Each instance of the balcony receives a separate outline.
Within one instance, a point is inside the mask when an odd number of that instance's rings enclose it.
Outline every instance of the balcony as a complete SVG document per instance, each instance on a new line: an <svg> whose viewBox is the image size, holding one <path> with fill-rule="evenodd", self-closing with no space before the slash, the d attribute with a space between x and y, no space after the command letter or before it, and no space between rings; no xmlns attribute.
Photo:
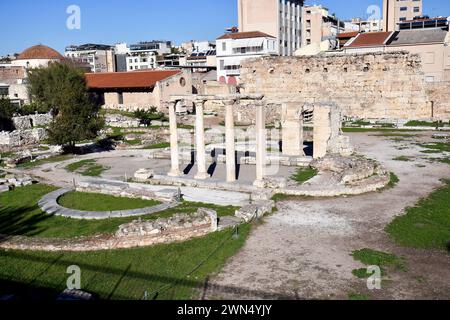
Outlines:
<svg viewBox="0 0 450 320"><path fill-rule="evenodd" d="M230 70L225 70L226 75L229 76L239 76L240 74L240 69L228 69Z"/></svg>

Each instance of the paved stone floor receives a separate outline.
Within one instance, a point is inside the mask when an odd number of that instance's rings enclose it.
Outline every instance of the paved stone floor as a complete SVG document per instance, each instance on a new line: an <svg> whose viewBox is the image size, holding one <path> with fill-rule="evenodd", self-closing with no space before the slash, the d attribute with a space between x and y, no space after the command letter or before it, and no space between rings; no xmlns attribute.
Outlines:
<svg viewBox="0 0 450 320"><path fill-rule="evenodd" d="M430 155L420 153L420 149L415 143L421 141L431 141L430 134L411 138L375 137L376 134L358 133L350 135L359 152L380 162L399 176L400 182L395 189L351 197L289 201L279 203L278 212L264 219L264 223L254 227L244 248L230 260L221 273L211 280L199 297L207 298L252 299L278 298L299 299L346 299L349 292L357 292L369 295L373 299L381 298L392 299L450 299L450 257L443 251L405 249L395 245L384 231L385 226L396 216L401 214L405 207L411 206L441 185L440 178L450 178L450 166L426 160ZM352 276L352 270L363 267L349 255L354 251L365 247L394 253L405 258L409 271L390 274L390 282L384 283L381 291L369 291L364 280ZM393 161L399 155L412 156L413 162Z"/></svg>

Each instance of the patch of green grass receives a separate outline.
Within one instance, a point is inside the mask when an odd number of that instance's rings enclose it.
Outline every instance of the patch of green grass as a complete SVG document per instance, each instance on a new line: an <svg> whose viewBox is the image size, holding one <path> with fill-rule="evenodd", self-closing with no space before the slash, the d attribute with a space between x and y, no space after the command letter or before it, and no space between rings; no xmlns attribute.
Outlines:
<svg viewBox="0 0 450 320"><path fill-rule="evenodd" d="M365 248L365 249L358 250L353 252L352 255L355 260L360 262L368 266L379 266L383 273L386 268L392 269L396 271L400 270L405 272L406 268L405 262L400 258L393 254L383 252ZM360 274L360 271L356 272L356 273Z"/></svg>
<svg viewBox="0 0 450 320"><path fill-rule="evenodd" d="M388 185L391 188L395 187L399 182L400 181L398 177L395 173L391 172L390 173L390 179Z"/></svg>
<svg viewBox="0 0 450 320"><path fill-rule="evenodd" d="M391 160L397 161L399 161L408 162L413 160L409 157L405 156L399 156L394 158Z"/></svg>
<svg viewBox="0 0 450 320"><path fill-rule="evenodd" d="M76 172L84 176L96 177L100 176L103 172L109 169L110 168L99 164L97 164L96 160L92 159L86 159L88 160L84 160L77 162L69 164L65 169L70 172Z"/></svg>
<svg viewBox="0 0 450 320"><path fill-rule="evenodd" d="M450 180L445 180L445 186L429 195L428 198L420 200L416 206L406 209L405 215L396 218L386 227L386 231L399 245L416 248L435 249L440 249L445 250L450 240Z"/></svg>
<svg viewBox="0 0 450 320"><path fill-rule="evenodd" d="M361 268L359 269L354 269L352 272L352 274L358 278L363 279L367 278L371 275L367 272L367 269L365 268Z"/></svg>
<svg viewBox="0 0 450 320"><path fill-rule="evenodd" d="M356 293L355 293L351 292L353 293L348 293L348 299L354 301L363 301L370 300L370 297L367 295Z"/></svg>
<svg viewBox="0 0 450 320"><path fill-rule="evenodd" d="M450 158L446 158L438 160L443 163L448 164L450 165Z"/></svg>
<svg viewBox="0 0 450 320"><path fill-rule="evenodd" d="M142 140L138 139L133 139L135 140L125 140L124 143L128 145L134 146L142 144Z"/></svg>
<svg viewBox="0 0 450 320"><path fill-rule="evenodd" d="M450 152L450 141L445 141L447 142L439 142L428 144L420 144L421 147L439 152Z"/></svg>
<svg viewBox="0 0 450 320"><path fill-rule="evenodd" d="M310 168L301 168L297 170L295 174L291 176L291 180L298 182L300 184L302 184L307 181L316 176L318 172L316 169Z"/></svg>
<svg viewBox="0 0 450 320"><path fill-rule="evenodd" d="M206 280L219 272L229 258L236 254L245 242L250 230L250 225L246 224L239 227L239 238L233 237L233 230L229 230L213 233L203 237L184 242L143 248L80 253L49 252L11 251L0 251L0 295L15 293L19 295L38 296L42 299L54 300L56 295L63 291L66 287L67 273L67 266L76 265L82 269L82 290L96 294L100 299L115 300L141 300L147 290L149 300L157 299L166 300L185 300L198 298Z"/></svg>
<svg viewBox="0 0 450 320"><path fill-rule="evenodd" d="M343 132L351 133L354 132L356 133L361 132L385 132L383 133L392 132L412 132L417 131L419 130L407 129L385 128L353 128L349 127L351 128L342 128Z"/></svg>
<svg viewBox="0 0 450 320"><path fill-rule="evenodd" d="M162 202L151 200L147 200L117 197L109 195L77 192L71 192L64 195L58 199L58 203L62 206L71 209L86 211L111 211L128 210L137 209L154 206L159 204Z"/></svg>
<svg viewBox="0 0 450 320"><path fill-rule="evenodd" d="M5 153L0 153L0 158L7 158L12 156L15 154L12 152L3 152Z"/></svg>
<svg viewBox="0 0 450 320"><path fill-rule="evenodd" d="M137 219L136 217L108 219L104 220L78 220L45 214L37 207L37 202L45 195L57 189L40 183L35 185L18 188L0 195L0 234L46 237L60 237L69 238L81 236L88 236L98 234L107 234L114 233L120 225ZM144 203L137 200L124 198L112 199L107 196L92 194L81 197L76 193L62 199L65 205L70 205L74 209L82 210L86 209L103 211L103 209L114 208L132 207L137 204ZM231 206L224 207L200 203L183 202L177 207L154 214L138 217L144 220L150 220L170 217L177 213L184 213L188 214L196 212L200 208L210 208L216 210L219 217L233 215L238 208ZM144 202L149 205L153 202ZM102 203L107 201L112 203Z"/></svg>
<svg viewBox="0 0 450 320"><path fill-rule="evenodd" d="M151 145L149 145L145 147L143 148L147 150L158 149L163 149L168 148L170 147L170 143L166 142L162 142L164 143L159 143Z"/></svg>
<svg viewBox="0 0 450 320"><path fill-rule="evenodd" d="M442 153L442 151L436 150L422 150L421 153L428 154L435 154Z"/></svg>
<svg viewBox="0 0 450 320"><path fill-rule="evenodd" d="M445 123L441 122L436 122L420 121L414 120L406 123L404 126L409 127L443 127Z"/></svg>
<svg viewBox="0 0 450 320"><path fill-rule="evenodd" d="M21 163L16 166L19 168L31 168L39 166L45 164L65 161L70 159L74 156L72 155L66 154L68 155L61 155L55 156L45 159L34 161L29 161Z"/></svg>

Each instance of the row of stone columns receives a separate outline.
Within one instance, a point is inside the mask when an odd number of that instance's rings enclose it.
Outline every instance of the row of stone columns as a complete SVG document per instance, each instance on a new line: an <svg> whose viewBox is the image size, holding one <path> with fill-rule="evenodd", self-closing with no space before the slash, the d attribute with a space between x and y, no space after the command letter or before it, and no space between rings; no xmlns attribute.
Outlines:
<svg viewBox="0 0 450 320"><path fill-rule="evenodd" d="M225 119L226 171L226 178L227 182L231 183L236 181L236 155L234 123L234 107L237 100L222 100L225 107ZM259 185L262 181L265 175L266 157L266 136L265 105L261 102L255 103L256 111L256 178L255 185ZM196 153L197 173L194 179L203 180L211 177L207 172L205 138L204 117L204 105L207 100L195 100L196 110L196 124L195 128L196 140ZM181 176L179 156L178 139L176 112L176 102L172 102L169 106L170 141L171 157L171 169L168 175L174 177Z"/></svg>

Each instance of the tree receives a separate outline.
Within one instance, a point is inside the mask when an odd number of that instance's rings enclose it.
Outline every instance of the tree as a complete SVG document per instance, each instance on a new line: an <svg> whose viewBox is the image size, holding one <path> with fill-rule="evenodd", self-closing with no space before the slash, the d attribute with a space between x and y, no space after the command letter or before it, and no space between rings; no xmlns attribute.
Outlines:
<svg viewBox="0 0 450 320"><path fill-rule="evenodd" d="M14 129L14 125L12 119L12 118L17 111L17 107L12 104L9 99L1 98L0 99L0 131L11 131Z"/></svg>
<svg viewBox="0 0 450 320"><path fill-rule="evenodd" d="M85 77L82 71L67 63L51 63L48 68L34 69L28 72L29 86L29 91L33 102L37 104L46 110L52 110L55 117L48 130L50 142L59 145L66 146L73 150L75 146L76 142L95 138L98 132L104 125L104 120L99 116L100 106L92 101L89 95Z"/></svg>

